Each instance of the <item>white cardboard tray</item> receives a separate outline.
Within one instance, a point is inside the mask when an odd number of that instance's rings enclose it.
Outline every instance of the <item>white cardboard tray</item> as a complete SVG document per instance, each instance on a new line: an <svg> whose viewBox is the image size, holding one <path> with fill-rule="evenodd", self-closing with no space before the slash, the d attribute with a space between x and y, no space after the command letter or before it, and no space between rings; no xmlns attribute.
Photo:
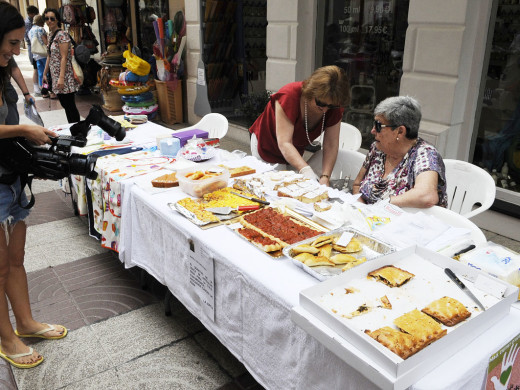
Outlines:
<svg viewBox="0 0 520 390"><path fill-rule="evenodd" d="M311 332L312 328L321 323L345 340L346 349L350 345L363 352L359 357L350 351L338 353L333 350L340 358L348 357L347 363L378 384L385 383L387 388L395 388L396 383L410 385L422 375L430 371L444 360L446 356L450 356L480 334L508 314L511 304L517 299L518 288L491 277L477 270L469 268L454 260L423 248L412 247L378 258L354 268L348 272L304 290L300 294L301 309L310 315L304 317L293 310L293 320L313 335L323 331ZM412 281L431 278L437 282L429 285L427 293L423 293L416 306L419 310L430 302L445 295L449 295L465 304L472 313L471 317L457 326L448 328L448 334L406 360L402 359L363 332L365 324L367 329L375 330L378 319L368 319L372 313L349 320L343 319L335 315L320 304L320 298L335 288L348 285L353 281L365 279L368 272L388 264L399 266L417 275L407 284L413 287ZM483 300L487 310L483 312L475 308L476 306L466 294L455 286L443 272L444 267L449 267ZM505 289L504 297L499 299L474 288L471 282L478 277L490 279L494 283L502 284ZM393 318L405 313L401 310L386 318L386 325L393 326ZM434 285L442 278L446 278L436 290ZM381 373L374 377L374 370ZM366 317L367 323L362 324ZM409 307L410 311L416 307Z"/></svg>

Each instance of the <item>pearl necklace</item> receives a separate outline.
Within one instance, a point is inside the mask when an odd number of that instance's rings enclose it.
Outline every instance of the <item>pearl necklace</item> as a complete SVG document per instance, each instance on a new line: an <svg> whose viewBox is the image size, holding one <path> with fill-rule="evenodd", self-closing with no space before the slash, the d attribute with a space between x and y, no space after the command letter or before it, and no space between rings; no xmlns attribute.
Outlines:
<svg viewBox="0 0 520 390"><path fill-rule="evenodd" d="M307 108L307 100L305 100L304 111L305 129L307 138L310 145L314 146L318 146L319 144L319 142L315 143L314 143L310 140L308 128ZM325 116L325 112L323 112L322 124L321 128L320 137L323 132L324 132Z"/></svg>

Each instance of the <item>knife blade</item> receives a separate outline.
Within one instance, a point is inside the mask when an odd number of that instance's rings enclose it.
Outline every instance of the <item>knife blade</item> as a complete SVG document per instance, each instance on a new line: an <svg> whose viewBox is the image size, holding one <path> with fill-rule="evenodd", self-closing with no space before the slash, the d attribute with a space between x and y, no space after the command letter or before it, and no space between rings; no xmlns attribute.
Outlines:
<svg viewBox="0 0 520 390"><path fill-rule="evenodd" d="M463 291L484 311L486 310L482 303L480 301L467 287L453 272L450 268L445 268L444 271L453 282Z"/></svg>
<svg viewBox="0 0 520 390"><path fill-rule="evenodd" d="M231 193L238 196L246 199L251 200L255 202L260 203L265 205L269 205L270 203L266 201L253 197L252 197L237 193L238 192L231 191Z"/></svg>
<svg viewBox="0 0 520 390"><path fill-rule="evenodd" d="M259 204L255 204L251 205L244 205L236 207L210 207L205 209L208 211L218 214L225 215L229 214L233 211L243 211L258 210L260 206Z"/></svg>

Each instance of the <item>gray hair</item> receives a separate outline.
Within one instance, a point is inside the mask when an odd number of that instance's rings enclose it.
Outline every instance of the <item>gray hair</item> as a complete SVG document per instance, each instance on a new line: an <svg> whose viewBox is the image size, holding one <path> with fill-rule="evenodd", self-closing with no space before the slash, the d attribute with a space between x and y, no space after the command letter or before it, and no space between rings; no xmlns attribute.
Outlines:
<svg viewBox="0 0 520 390"><path fill-rule="evenodd" d="M421 107L417 100L409 96L396 96L387 98L379 103L374 110L374 115L378 116L382 116L392 124L394 125L406 127L406 137L409 139L414 139L418 137L419 126L421 119Z"/></svg>

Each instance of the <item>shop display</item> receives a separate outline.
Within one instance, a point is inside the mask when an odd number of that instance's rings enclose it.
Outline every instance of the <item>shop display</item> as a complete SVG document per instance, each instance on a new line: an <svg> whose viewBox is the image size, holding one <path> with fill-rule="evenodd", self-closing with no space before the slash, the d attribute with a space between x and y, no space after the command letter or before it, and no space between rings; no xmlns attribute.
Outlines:
<svg viewBox="0 0 520 390"><path fill-rule="evenodd" d="M374 238L362 233L355 229L347 227L334 230L326 234L284 248L283 252L285 256L291 259L293 263L319 280L324 280L348 270L369 260L371 260L395 250L393 247Z"/></svg>

